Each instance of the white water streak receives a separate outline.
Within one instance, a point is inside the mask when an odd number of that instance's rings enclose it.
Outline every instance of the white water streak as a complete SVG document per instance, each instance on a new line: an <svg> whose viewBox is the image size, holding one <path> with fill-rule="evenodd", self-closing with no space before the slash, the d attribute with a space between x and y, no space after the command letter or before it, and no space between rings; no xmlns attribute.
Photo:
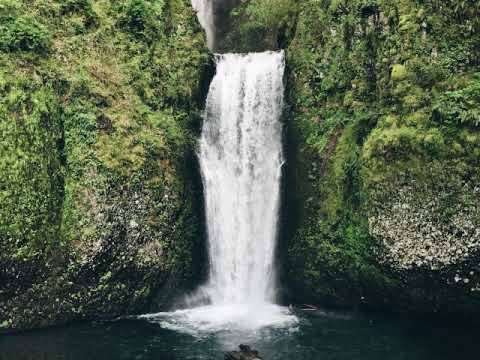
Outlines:
<svg viewBox="0 0 480 360"><path fill-rule="evenodd" d="M215 35L214 12L214 0L191 0L193 8L197 11L197 16L201 25L205 31L207 39L207 44L209 49L213 49L215 41Z"/></svg>
<svg viewBox="0 0 480 360"><path fill-rule="evenodd" d="M274 258L280 198L280 185L283 160L282 147L282 128L280 120L283 105L284 52L266 52L243 55L237 54L217 55L217 73L211 84L206 105L206 114L200 144L200 161L204 185L210 262L210 275L207 291L213 304L270 303L274 301Z"/></svg>
<svg viewBox="0 0 480 360"><path fill-rule="evenodd" d="M145 315L140 317L159 324L163 327L195 335L206 333L230 331L253 331L264 327L289 329L298 324L298 320L287 308L275 305L275 276L274 261L280 201L280 186L283 161L281 116L283 108L283 95L284 53L282 51L246 54L230 54L216 55L217 72L211 84L207 100L204 122L199 148L199 156L204 186L209 250L210 270L208 283L186 301L192 308L171 312ZM211 49L214 42L213 0L191 0L206 32ZM205 296L210 304L205 306Z"/></svg>

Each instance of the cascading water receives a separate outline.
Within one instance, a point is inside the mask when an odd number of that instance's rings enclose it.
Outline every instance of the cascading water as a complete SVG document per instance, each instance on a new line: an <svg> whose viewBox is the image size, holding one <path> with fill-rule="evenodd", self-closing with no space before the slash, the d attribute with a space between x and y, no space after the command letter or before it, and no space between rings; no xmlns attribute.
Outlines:
<svg viewBox="0 0 480 360"><path fill-rule="evenodd" d="M214 12L213 10L214 2L213 0L192 0L192 5L197 13L198 18L201 25L205 31L207 38L208 48L212 49L214 44L215 38Z"/></svg>
<svg viewBox="0 0 480 360"><path fill-rule="evenodd" d="M206 116L203 128L199 155L204 183L210 263L210 277L206 290L213 304L258 303L272 302L274 298L274 256L280 193L281 168L283 161L280 117L282 112L284 60L283 52L266 52L246 55L233 54L217 55L217 73L211 84L206 105Z"/></svg>
<svg viewBox="0 0 480 360"><path fill-rule="evenodd" d="M283 77L285 65L283 51L245 54L216 54L217 71L209 90L198 154L201 166L205 197L210 268L208 282L192 297L191 308L173 312L141 316L168 328L196 334L203 331L221 331L228 329L252 330L264 327L288 327L297 323L297 319L288 309L275 304L275 282L274 259L280 200L280 186L283 160L281 115L283 107ZM203 6L198 13L202 24L211 24L212 0L192 0L197 9ZM214 30L208 28L209 43L213 44ZM208 305L197 300L208 300Z"/></svg>

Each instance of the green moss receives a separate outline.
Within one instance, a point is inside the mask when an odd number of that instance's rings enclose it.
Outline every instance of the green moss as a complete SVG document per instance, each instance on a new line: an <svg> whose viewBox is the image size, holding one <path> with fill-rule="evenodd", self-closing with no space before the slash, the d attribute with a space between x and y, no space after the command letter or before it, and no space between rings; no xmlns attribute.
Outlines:
<svg viewBox="0 0 480 360"><path fill-rule="evenodd" d="M260 1L239 2L239 5L231 11L230 18L226 20L227 24L226 36L220 36L218 48L224 51L235 52L241 52L264 51L268 49L275 50L285 46L287 37L291 35L293 31L295 18L297 10L297 2L292 0L264 0Z"/></svg>
<svg viewBox="0 0 480 360"><path fill-rule="evenodd" d="M51 42L51 35L45 27L33 18L27 16L23 17L14 18L10 20L0 16L0 19L2 19L3 23L0 27L0 51L17 52L28 51L45 52L49 49Z"/></svg>
<svg viewBox="0 0 480 360"><path fill-rule="evenodd" d="M393 81L399 81L403 80L407 78L408 74L407 68L403 65L399 64L395 64L392 66L391 77Z"/></svg>
<svg viewBox="0 0 480 360"><path fill-rule="evenodd" d="M466 286L461 289L452 285L454 272L476 271L475 254L439 269L426 269L424 263L411 271L401 270L381 259L386 250L384 239L373 234L371 223L373 215L385 215L389 204L394 204L401 187L409 187L422 208L436 198L446 199L432 213L432 222L444 224L442 229L452 228L446 214L456 214L463 205L474 210L476 206L469 200L477 196L473 189L478 177L479 162L476 147L479 133L476 110L480 104L476 91L478 64L472 57L480 43L478 32L480 8L471 2L464 2L462 7L447 7L407 0L398 2L384 1L307 1L300 2L297 29L287 50L288 76L287 95L290 108L287 124L291 154L288 183L292 186L295 214L290 243L290 278L301 292L310 295L312 301L332 301L337 304L362 304L379 308L388 305L389 309L455 312L472 311L478 298Z"/></svg>
<svg viewBox="0 0 480 360"><path fill-rule="evenodd" d="M62 175L63 169L60 158L62 137L61 126L57 120L60 111L58 101L51 88L43 87L38 83L31 83L27 77L16 79L5 77L8 84L1 93L0 110L0 127L3 138L0 144L1 153L0 162L0 197L2 204L0 212L0 236L3 240L2 246L7 249L11 246L26 247L33 253L37 250L45 250L57 241L63 181Z"/></svg>
<svg viewBox="0 0 480 360"><path fill-rule="evenodd" d="M95 1L85 0L22 2L2 0L0 4L0 56L0 198L2 205L0 211L0 322L9 321L9 328L21 329L46 326L78 319L108 317L139 311L168 283L180 288L196 277L193 268L194 249L201 236L200 206L196 201L193 166L189 161L193 154L206 71L211 63L204 37L188 0L154 1ZM147 259L144 255L148 252L156 255Z"/></svg>

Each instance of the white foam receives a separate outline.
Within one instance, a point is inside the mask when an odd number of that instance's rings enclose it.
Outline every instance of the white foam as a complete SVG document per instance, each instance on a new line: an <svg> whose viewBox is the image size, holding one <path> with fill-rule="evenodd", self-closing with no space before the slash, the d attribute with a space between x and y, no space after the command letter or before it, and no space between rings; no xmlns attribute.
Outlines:
<svg viewBox="0 0 480 360"><path fill-rule="evenodd" d="M209 281L185 302L193 308L155 314L144 315L139 317L159 324L165 328L198 336L219 332L250 333L266 329L290 329L298 323L298 319L287 308L273 304L276 300L275 267L275 250L278 233L278 220L280 201L280 186L283 161L281 114L283 110L283 78L285 66L284 53L280 51L246 54L227 54L217 55L217 72L210 86L199 148L199 156L205 195L209 258ZM209 306L198 306L196 299L208 302Z"/></svg>
<svg viewBox="0 0 480 360"><path fill-rule="evenodd" d="M179 310L171 312L164 312L153 314L141 315L138 319L144 319L158 324L164 328L183 333L199 337L213 333L226 332L240 333L243 332L252 332L267 328L282 329L289 329L294 328L298 323L298 319L288 308L277 305L264 303L254 307L243 304L234 304L217 306L211 305L188 309Z"/></svg>
<svg viewBox="0 0 480 360"><path fill-rule="evenodd" d="M283 52L265 52L248 54L227 54L217 55L217 72L211 83L206 104L206 113L199 148L199 153L205 196L210 268L209 281L202 289L214 305L245 304L271 303L275 301L275 249L278 232L278 217L280 202L281 167L284 161L282 147L282 126L280 119L283 108L283 77L285 65Z"/></svg>

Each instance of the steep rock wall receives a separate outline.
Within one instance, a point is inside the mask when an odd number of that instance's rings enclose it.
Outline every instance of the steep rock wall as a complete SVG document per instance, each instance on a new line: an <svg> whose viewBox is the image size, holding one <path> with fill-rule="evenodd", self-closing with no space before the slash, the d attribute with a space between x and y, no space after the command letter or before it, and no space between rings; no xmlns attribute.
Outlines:
<svg viewBox="0 0 480 360"><path fill-rule="evenodd" d="M17 330L54 325L80 319L110 318L147 309L154 300L161 305L175 296L173 290L187 285L199 273L195 265L202 234L201 190L193 159L195 138L200 122L199 110L203 101L210 63L204 37L188 0L142 1L138 0L104 1L79 0L22 2L2 0L0 4L0 303L0 330Z"/></svg>
<svg viewBox="0 0 480 360"><path fill-rule="evenodd" d="M356 305L393 310L473 316L479 314L480 294L480 194L478 185L480 178L480 65L478 57L480 46L480 5L474 1L303 0L299 3L298 24L288 49L288 102L290 106L287 123L289 157L287 187L288 198L289 276L299 300L342 305Z"/></svg>

